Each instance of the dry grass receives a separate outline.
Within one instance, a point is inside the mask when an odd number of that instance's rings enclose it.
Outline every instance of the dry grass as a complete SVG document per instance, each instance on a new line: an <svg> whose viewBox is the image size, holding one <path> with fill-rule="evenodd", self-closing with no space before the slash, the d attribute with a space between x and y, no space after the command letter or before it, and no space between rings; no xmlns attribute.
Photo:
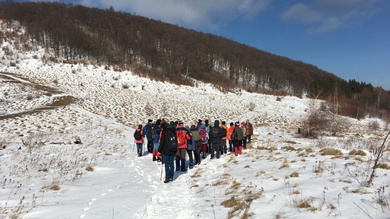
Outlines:
<svg viewBox="0 0 390 219"><path fill-rule="evenodd" d="M343 154L340 150L331 148L324 148L320 150L322 156L342 156Z"/></svg>
<svg viewBox="0 0 390 219"><path fill-rule="evenodd" d="M290 174L290 177L299 177L299 173L298 172L294 172Z"/></svg>
<svg viewBox="0 0 390 219"><path fill-rule="evenodd" d="M390 165L386 163L379 163L378 165L377 163L377 168L383 169L390 170Z"/></svg>
<svg viewBox="0 0 390 219"><path fill-rule="evenodd" d="M88 166L84 169L89 172L93 172L94 170L94 168L93 167L89 165L90 166Z"/></svg>
<svg viewBox="0 0 390 219"><path fill-rule="evenodd" d="M366 156L366 153L364 151L360 150L355 150L355 149L351 151L350 150L349 155L351 155Z"/></svg>
<svg viewBox="0 0 390 219"><path fill-rule="evenodd" d="M296 148L295 148L291 146L283 146L281 149L285 151L296 151Z"/></svg>

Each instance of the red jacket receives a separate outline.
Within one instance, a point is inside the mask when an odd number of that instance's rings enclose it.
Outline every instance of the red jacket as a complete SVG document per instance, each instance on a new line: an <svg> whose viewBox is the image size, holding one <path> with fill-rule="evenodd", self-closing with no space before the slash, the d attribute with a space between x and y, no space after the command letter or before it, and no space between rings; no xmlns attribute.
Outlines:
<svg viewBox="0 0 390 219"><path fill-rule="evenodd" d="M188 142L191 138L189 131L181 124L177 126L176 133L179 145L178 144L178 149L186 149L187 147L187 140ZM182 132L184 136L184 143L182 144L179 143L179 137L181 134Z"/></svg>

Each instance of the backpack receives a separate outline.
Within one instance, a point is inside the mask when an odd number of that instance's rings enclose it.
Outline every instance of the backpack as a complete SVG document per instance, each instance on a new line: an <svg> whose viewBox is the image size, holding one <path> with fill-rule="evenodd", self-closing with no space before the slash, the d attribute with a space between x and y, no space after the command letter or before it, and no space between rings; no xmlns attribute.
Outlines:
<svg viewBox="0 0 390 219"><path fill-rule="evenodd" d="M178 144L177 140L176 133L173 133L169 131L168 133L167 140L167 146L169 150L169 151L174 152L178 151L177 150Z"/></svg>
<svg viewBox="0 0 390 219"><path fill-rule="evenodd" d="M201 139L201 141L206 141L207 137L207 133L206 129L201 129L199 132Z"/></svg>
<svg viewBox="0 0 390 219"><path fill-rule="evenodd" d="M226 137L227 134L227 130L225 128L221 128L221 135L222 137Z"/></svg>
<svg viewBox="0 0 390 219"><path fill-rule="evenodd" d="M201 141L201 138L199 132L196 130L192 131L191 130L193 138L195 142L197 141Z"/></svg>
<svg viewBox="0 0 390 219"><path fill-rule="evenodd" d="M136 130L134 133L134 139L139 140L141 140L142 139L142 135L140 130Z"/></svg>
<svg viewBox="0 0 390 219"><path fill-rule="evenodd" d="M187 143L187 139L186 134L187 134L185 130L177 130L176 133L177 134L177 138L178 146L185 145L183 144Z"/></svg>
<svg viewBox="0 0 390 219"><path fill-rule="evenodd" d="M211 129L211 137L214 138L220 138L219 132L219 128L214 127L212 128Z"/></svg>
<svg viewBox="0 0 390 219"><path fill-rule="evenodd" d="M232 141L238 141L238 133L234 130L232 133L231 137Z"/></svg>

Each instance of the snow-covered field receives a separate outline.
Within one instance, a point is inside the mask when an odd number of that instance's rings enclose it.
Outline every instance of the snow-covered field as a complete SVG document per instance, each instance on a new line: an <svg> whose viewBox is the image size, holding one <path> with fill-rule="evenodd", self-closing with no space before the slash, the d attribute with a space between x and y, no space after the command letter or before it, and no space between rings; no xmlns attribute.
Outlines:
<svg viewBox="0 0 390 219"><path fill-rule="evenodd" d="M296 132L302 121L309 113L312 101L304 98L271 96L244 92L222 93L208 84L198 83L196 87L179 86L139 77L127 71L118 72L91 65L61 64L43 61L44 51L38 48L33 52L18 52L12 40L0 44L0 108L0 172L1 176L0 205L0 218L94 218L160 218L375 218L390 218L390 167L389 149L385 151L380 161L382 167L376 170L373 184L369 188L365 185L372 171L374 155L370 149L381 146L388 129L387 124L379 121L380 128L377 132L369 131L370 119L360 121L349 119L349 128L336 137L323 135L316 139L301 138ZM147 119L156 119L162 117L172 120L183 119L187 125L194 124L200 119L224 120L228 123L249 119L255 126L255 134L252 144L239 156L228 154L213 160L208 157L199 165L185 173L176 172L172 183L164 184L161 163L153 162L150 153L138 158L134 146L133 132L136 125L146 123ZM342 153L338 155L326 155L326 148L339 149ZM367 155L353 155L352 150L359 150Z"/></svg>

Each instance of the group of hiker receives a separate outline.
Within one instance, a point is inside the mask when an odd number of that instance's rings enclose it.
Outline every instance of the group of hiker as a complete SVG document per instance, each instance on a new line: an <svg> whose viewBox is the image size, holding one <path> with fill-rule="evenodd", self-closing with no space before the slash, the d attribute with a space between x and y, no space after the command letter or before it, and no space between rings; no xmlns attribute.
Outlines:
<svg viewBox="0 0 390 219"><path fill-rule="evenodd" d="M209 124L208 120L203 121L199 119L197 125L184 126L183 121L168 121L164 119L157 119L154 123L150 118L145 126L139 125L134 133L135 144L137 145L137 152L138 156L143 156L143 144L146 143L148 153L152 154L152 161L163 162L165 166L165 184L173 180L174 170L185 172L187 171L186 160L188 154L188 168L191 169L196 165L200 165L202 160L210 154L210 159L219 158L222 154L233 153L236 155L242 154L242 150L246 149L247 143L251 143L251 137L253 134L253 127L249 120L245 122L230 122L229 128L225 121L215 120L213 124Z"/></svg>

